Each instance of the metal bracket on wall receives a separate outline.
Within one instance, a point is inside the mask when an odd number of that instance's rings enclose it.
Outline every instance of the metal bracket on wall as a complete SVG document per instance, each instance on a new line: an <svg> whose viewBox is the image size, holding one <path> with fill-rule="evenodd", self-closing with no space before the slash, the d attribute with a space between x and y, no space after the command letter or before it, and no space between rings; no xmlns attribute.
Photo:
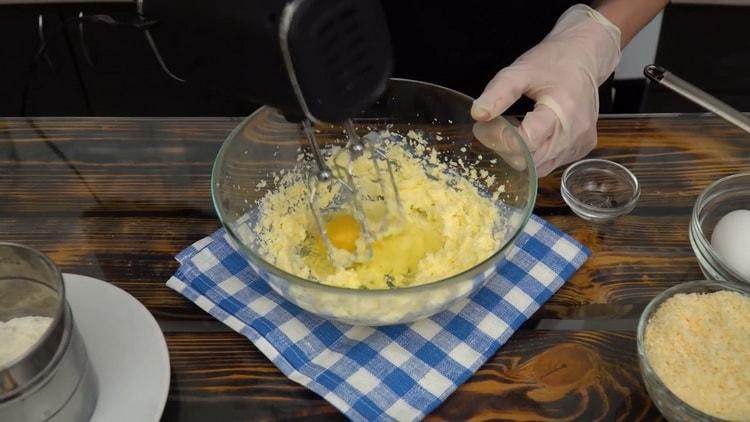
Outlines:
<svg viewBox="0 0 750 422"><path fill-rule="evenodd" d="M89 50L85 41L83 25L84 25L83 19L84 15L81 10L78 14L79 21L77 26L79 42L85 59L89 66L94 66L94 63L91 57Z"/></svg>
<svg viewBox="0 0 750 422"><path fill-rule="evenodd" d="M171 78L179 82L184 83L186 80L177 76L169 69L164 60L148 28L143 29L143 33L158 63L164 72ZM136 0L136 10L139 16L143 17L143 0Z"/></svg>
<svg viewBox="0 0 750 422"><path fill-rule="evenodd" d="M44 45L45 41L44 24L44 17L41 12L38 16L38 34L40 42L40 45ZM48 49L45 48L43 51L43 55L45 60L50 68L55 72L56 69L48 53Z"/></svg>

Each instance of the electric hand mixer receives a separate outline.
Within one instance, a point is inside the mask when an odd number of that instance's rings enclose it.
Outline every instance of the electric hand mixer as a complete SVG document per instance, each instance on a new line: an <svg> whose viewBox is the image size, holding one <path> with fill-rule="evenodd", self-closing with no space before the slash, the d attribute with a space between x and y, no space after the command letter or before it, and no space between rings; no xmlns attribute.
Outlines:
<svg viewBox="0 0 750 422"><path fill-rule="evenodd" d="M309 143L317 168L309 177L309 202L330 261L336 266L347 266L357 259L370 259L372 240L396 219L388 218L388 213L400 214L401 205L392 164L375 144L378 135L359 136L350 118L383 93L392 69L392 53L384 13L376 0L229 0L194 2L180 2L172 0L148 0L138 5L145 17L158 20L161 24L152 31L158 45L159 36L176 37L184 48L179 53L179 62L188 64L178 74L188 82L207 85L233 95L275 107L291 122L298 122ZM349 141L338 165L331 169L316 140L313 123L342 123ZM380 221L367 223L363 202L380 202L386 213ZM219 53L212 45L232 45L234 54ZM366 196L362 192L360 182L364 176L370 178ZM353 169L355 160L359 162L357 174ZM362 161L369 163L362 173Z"/></svg>

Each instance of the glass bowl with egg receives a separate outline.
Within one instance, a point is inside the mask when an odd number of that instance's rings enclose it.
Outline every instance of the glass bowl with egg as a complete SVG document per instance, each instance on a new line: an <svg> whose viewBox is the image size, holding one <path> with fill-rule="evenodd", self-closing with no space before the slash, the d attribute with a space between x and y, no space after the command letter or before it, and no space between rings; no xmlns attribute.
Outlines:
<svg viewBox="0 0 750 422"><path fill-rule="evenodd" d="M637 349L642 376L649 395L662 414L670 421L704 421L745 420L750 413L750 371L746 363L750 360L750 286L723 281L694 281L677 284L656 296L645 308L639 320L637 334Z"/></svg>
<svg viewBox="0 0 750 422"><path fill-rule="evenodd" d="M750 173L741 173L722 178L713 183L704 190L698 198L693 209L689 229L689 239L702 271L707 278L750 284Z"/></svg>
<svg viewBox="0 0 750 422"><path fill-rule="evenodd" d="M311 313L327 319L357 325L381 326L414 321L440 312L479 289L491 278L530 218L536 195L537 179L531 155L516 130L514 123L501 117L485 125L476 125L470 115L471 97L434 84L392 78L383 95L370 106L353 117L353 129L380 154L380 164L369 165L368 156L352 157L342 125L316 124L313 129L326 163L341 182L320 188L319 166L299 124L287 122L274 108L261 107L235 128L223 145L215 161L212 176L212 196L218 216L234 244L252 268L279 295ZM317 202L338 203L324 195L333 189L352 212L334 213ZM351 185L360 187L353 194L341 195ZM370 176L375 167L387 177ZM332 259L339 252L348 259ZM316 206L311 206L313 192Z"/></svg>

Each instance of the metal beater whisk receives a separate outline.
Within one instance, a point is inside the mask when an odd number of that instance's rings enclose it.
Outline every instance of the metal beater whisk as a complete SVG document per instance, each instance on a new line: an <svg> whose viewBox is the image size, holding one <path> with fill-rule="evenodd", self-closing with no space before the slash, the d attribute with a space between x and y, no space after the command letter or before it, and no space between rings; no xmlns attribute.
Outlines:
<svg viewBox="0 0 750 422"><path fill-rule="evenodd" d="M402 206L393 170L393 165L382 149L377 147L381 137L376 133L372 132L363 138L357 134L352 122L349 118L344 125L348 138L347 146L334 159L335 171L331 170L321 152L310 122L306 120L302 123L303 129L312 150L318 169L317 173L309 179L310 205L329 259L336 266L350 266L353 262L371 259L373 239L380 234L385 233L392 224L400 224L402 216ZM361 239L363 247L356 246Z"/></svg>
<svg viewBox="0 0 750 422"><path fill-rule="evenodd" d="M358 135L350 118L343 123L348 139L345 153L341 154L344 162L343 169L349 182L358 194L360 202L370 217L370 228L373 236L387 232L390 226L394 224L400 224L402 215L402 206L398 189L395 179L392 162L387 157L384 150L378 147L383 141L379 134L371 131L363 137Z"/></svg>

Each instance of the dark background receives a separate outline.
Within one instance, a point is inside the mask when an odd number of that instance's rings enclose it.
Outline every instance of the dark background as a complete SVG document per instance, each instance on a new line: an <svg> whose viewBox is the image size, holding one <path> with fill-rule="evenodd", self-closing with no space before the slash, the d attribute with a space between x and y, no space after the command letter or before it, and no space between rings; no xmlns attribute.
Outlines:
<svg viewBox="0 0 750 422"><path fill-rule="evenodd" d="M133 3L116 4L90 3L86 4L65 4L0 6L0 30L3 40L0 52L0 116L243 116L258 106L250 101L226 96L205 88L179 82L169 77L159 64L140 30L99 24L60 25L78 14L108 14L124 22L136 17ZM510 2L506 1L466 0L459 2L438 2L422 0L383 0L392 38L396 65L394 76L418 79L440 84L475 96L479 95L487 81L500 69L537 42L550 30L558 16L575 1L559 0ZM670 5L664 15L656 62L740 109L750 112L750 7ZM615 91L614 101L602 101L602 111L623 113L700 111L697 107L658 87L650 86L640 80L609 81L603 90L603 100ZM50 41L46 54L33 62L43 36ZM170 50L169 37L160 37L159 49ZM530 107L527 100L510 111L519 113ZM43 22L41 34L39 28L40 15Z"/></svg>

